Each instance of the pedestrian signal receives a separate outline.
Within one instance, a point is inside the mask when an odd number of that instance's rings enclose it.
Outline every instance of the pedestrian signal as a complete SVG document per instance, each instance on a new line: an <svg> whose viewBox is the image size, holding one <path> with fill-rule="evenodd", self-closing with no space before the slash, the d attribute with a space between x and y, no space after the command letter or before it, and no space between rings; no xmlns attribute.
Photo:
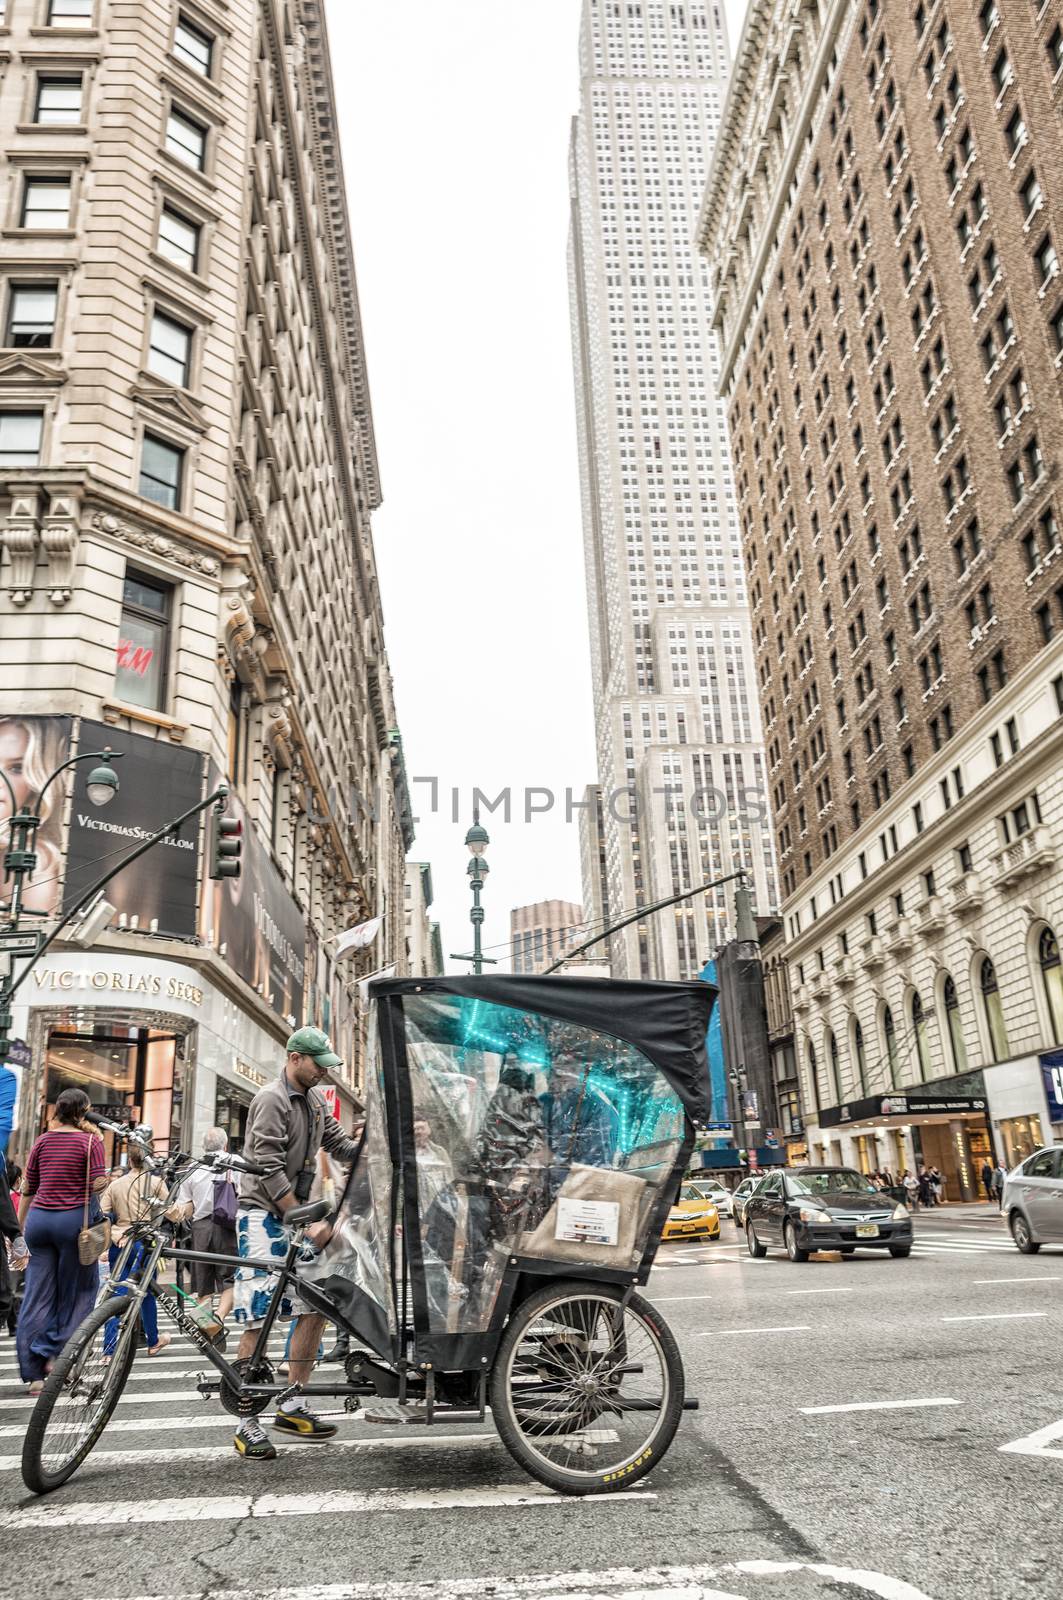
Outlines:
<svg viewBox="0 0 1063 1600"><path fill-rule="evenodd" d="M243 825L241 818L224 815L219 807L214 808L210 828L209 876L216 880L239 877L241 872L242 835Z"/></svg>

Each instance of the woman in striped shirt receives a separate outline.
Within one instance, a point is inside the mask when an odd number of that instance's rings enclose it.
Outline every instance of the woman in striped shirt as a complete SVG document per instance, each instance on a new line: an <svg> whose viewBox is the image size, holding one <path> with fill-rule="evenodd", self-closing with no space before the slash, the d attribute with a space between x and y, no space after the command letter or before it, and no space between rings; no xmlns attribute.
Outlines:
<svg viewBox="0 0 1063 1600"><path fill-rule="evenodd" d="M78 1236L85 1219L86 1175L91 1196L107 1185L103 1141L81 1123L91 1101L82 1089L70 1088L59 1093L53 1126L36 1140L27 1159L18 1214L30 1255L17 1331L17 1352L21 1375L32 1393L38 1393L59 1352L93 1305L99 1281L98 1265L82 1266L78 1252ZM99 1202L90 1198L89 1222L99 1218Z"/></svg>

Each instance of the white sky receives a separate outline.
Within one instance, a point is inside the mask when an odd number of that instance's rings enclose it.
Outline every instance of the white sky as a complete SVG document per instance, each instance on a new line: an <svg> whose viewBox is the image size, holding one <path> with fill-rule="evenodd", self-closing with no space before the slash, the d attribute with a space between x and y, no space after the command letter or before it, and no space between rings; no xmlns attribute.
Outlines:
<svg viewBox="0 0 1063 1600"><path fill-rule="evenodd" d="M512 820L482 815L490 834L484 946L508 946L510 907L550 897L581 900L577 815L565 823L565 787L578 797L596 777L565 253L568 220L567 151L570 119L578 107L578 0L326 0L384 500L373 521L388 644L409 775L437 777L440 809L432 815L428 784L412 785L418 827L413 856L430 861L446 956L472 948L464 839L474 786L493 797L508 785L513 793ZM554 791L554 809L525 823L524 792L534 786ZM734 47L746 0L726 0ZM460 820L451 819L452 789L459 789Z"/></svg>

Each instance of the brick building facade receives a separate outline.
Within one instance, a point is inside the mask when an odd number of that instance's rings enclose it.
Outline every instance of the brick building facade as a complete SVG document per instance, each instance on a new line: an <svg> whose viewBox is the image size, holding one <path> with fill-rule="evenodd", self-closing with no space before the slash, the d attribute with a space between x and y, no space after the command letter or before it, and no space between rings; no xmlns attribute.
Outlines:
<svg viewBox="0 0 1063 1600"><path fill-rule="evenodd" d="M1035 1053L1063 1036L1050 975L1063 898L1055 862L1063 828L1058 786L1063 554L1059 497L1063 292L1056 252L1063 225L1059 120L1063 35L1058 0L1033 9L1010 0L961 5L868 1L804 6L754 4L747 20L699 229L711 271L754 627L784 905L784 932L803 1044L804 1097L812 1147L841 1104L1022 1059L1030 1070L1022 1113L1050 1122ZM982 1147L960 1120L934 1154L957 1177ZM865 1133L864 1164L918 1159L919 1149ZM840 1137L823 1133L821 1149L855 1153ZM998 1005L1007 1021L992 1038Z"/></svg>

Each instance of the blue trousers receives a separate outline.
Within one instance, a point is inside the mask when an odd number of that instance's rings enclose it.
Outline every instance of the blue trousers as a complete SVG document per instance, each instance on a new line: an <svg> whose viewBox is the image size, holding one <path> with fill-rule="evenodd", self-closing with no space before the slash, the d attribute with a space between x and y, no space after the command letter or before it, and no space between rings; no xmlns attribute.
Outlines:
<svg viewBox="0 0 1063 1600"><path fill-rule="evenodd" d="M157 1307L154 1297L149 1295L141 1303L141 1323L147 1345L151 1349L159 1342ZM110 1318L106 1327L104 1348L107 1353L113 1351L118 1336L118 1318ZM137 1244L131 1255L124 1278L129 1277L139 1269L144 1253L144 1244ZM112 1244L109 1249L109 1265L113 1268L122 1250L122 1246ZM118 1287L116 1293L127 1294L128 1290Z"/></svg>
<svg viewBox="0 0 1063 1600"><path fill-rule="evenodd" d="M25 1221L24 1235L31 1254L25 1277L24 1297L18 1323L16 1345L21 1378L26 1382L40 1381L46 1376L45 1363L54 1359L93 1306L99 1284L99 1265L83 1266L79 1260L77 1242L84 1218L83 1208L54 1211L32 1206Z"/></svg>

